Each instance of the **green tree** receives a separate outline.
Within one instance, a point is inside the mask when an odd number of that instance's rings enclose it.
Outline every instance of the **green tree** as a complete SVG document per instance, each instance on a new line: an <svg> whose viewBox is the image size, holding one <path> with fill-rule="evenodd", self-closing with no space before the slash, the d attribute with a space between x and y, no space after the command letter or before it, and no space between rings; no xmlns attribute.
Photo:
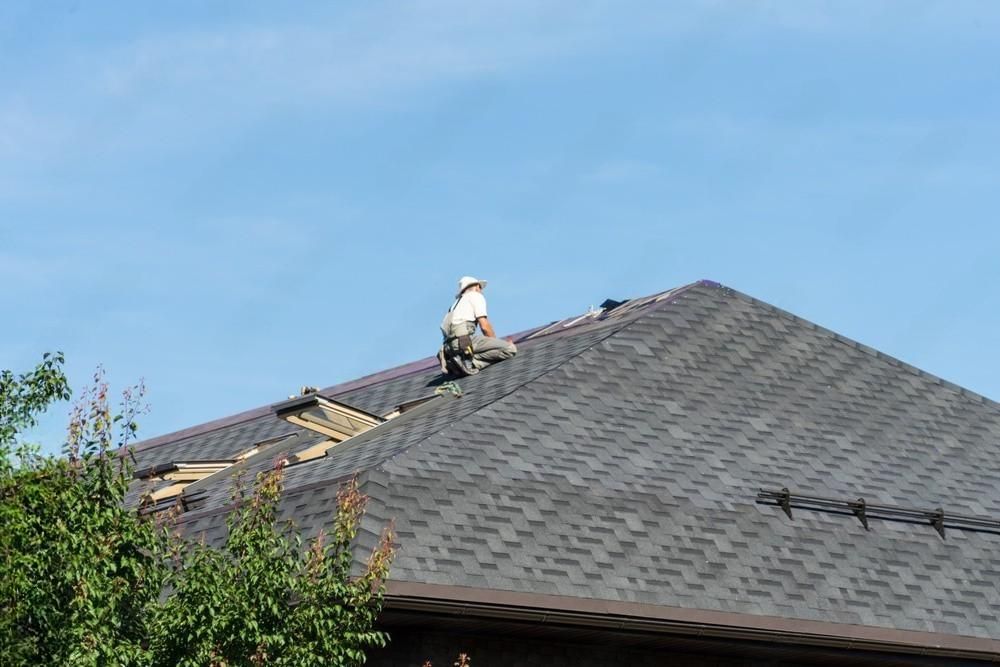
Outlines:
<svg viewBox="0 0 1000 667"><path fill-rule="evenodd" d="M73 413L63 458L45 457L17 443L19 435L52 402L69 396L60 355L46 355L39 367L26 374L0 373L0 524L0 654L5 665L305 665L355 665L363 663L365 649L384 644L387 637L372 629L382 604L384 584L393 553L391 532L387 529L365 565L352 574L354 542L366 500L353 480L342 487L331 533L319 535L304 545L294 528L276 521L283 477L281 469L259 476L250 490L236 485L225 548L217 550L185 537L176 513L154 516L124 502L134 473L129 446L142 405L142 386L126 391L117 415L109 407L107 383L99 372L92 389L84 392Z"/></svg>
<svg viewBox="0 0 1000 667"><path fill-rule="evenodd" d="M173 541L173 567L170 583L174 591L158 616L154 648L157 664L191 667L206 665L271 665L285 667L362 664L365 649L386 644L385 634L372 629L381 607L384 584L393 552L391 531L387 529L357 577L351 576L354 560L352 547L367 500L353 479L341 486L338 495L338 509L331 534L320 533L305 548L291 526L276 531L276 506L282 490L282 470L259 475L250 498L243 499L238 485L233 497L240 507L228 516L229 533L224 549L214 550L192 541Z"/></svg>
<svg viewBox="0 0 1000 667"><path fill-rule="evenodd" d="M0 473L0 515L3 521L0 626L0 653L12 657L11 664L140 665L149 663L150 653L145 646L151 614L155 611L165 572L160 556L160 538L155 526L123 503L132 476L127 445L135 430L135 419L142 397L142 389L125 392L121 413L113 416L108 402L107 385L99 371L92 389L85 391L73 412L63 458L44 457L20 447L18 461ZM17 429L34 422L45 400L22 388L8 394L32 408L5 410L16 417L11 437L17 437ZM43 372L25 375L51 396L65 396L65 382L58 362Z"/></svg>
<svg viewBox="0 0 1000 667"><path fill-rule="evenodd" d="M0 465L7 469L13 464L12 459L20 454L28 455L31 448L19 447L17 441L21 432L36 425L38 415L46 411L52 403L70 398L69 382L61 368L65 358L58 352L54 354L45 353L42 360L33 371L15 376L11 370L0 371Z"/></svg>

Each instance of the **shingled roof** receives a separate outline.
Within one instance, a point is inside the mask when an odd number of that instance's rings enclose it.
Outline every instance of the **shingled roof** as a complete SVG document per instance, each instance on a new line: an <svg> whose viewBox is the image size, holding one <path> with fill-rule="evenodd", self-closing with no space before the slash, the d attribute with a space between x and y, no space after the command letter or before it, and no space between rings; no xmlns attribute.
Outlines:
<svg viewBox="0 0 1000 667"><path fill-rule="evenodd" d="M283 511L310 533L330 522L338 482L355 473L371 500L363 540L370 545L386 520L394 519L400 546L392 571L391 597L403 606L439 600L471 607L613 617L620 623L658 623L714 629L754 628L761 633L831 642L844 637L856 646L880 642L924 652L993 660L1000 655L1000 534L948 528L943 539L930 524L871 519L868 531L849 511L844 514L794 509L791 518L780 508L757 502L761 487L898 508L941 509L990 522L1000 518L1000 405L727 287L704 281L522 334L517 357L460 381L462 397L437 399L332 448L325 457L286 469ZM138 445L139 467L184 460L232 458L255 443L284 437L289 451L323 439L277 419L265 408ZM322 395L376 415L432 393L442 380L432 359L320 391ZM211 540L222 539L229 482L224 474L193 499L182 520Z"/></svg>

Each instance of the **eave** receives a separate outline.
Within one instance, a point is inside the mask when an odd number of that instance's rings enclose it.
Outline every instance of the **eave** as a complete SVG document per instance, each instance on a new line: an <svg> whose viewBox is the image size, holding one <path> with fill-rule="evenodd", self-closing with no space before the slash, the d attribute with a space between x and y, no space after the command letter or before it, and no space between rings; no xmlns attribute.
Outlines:
<svg viewBox="0 0 1000 667"><path fill-rule="evenodd" d="M716 640L721 644L797 648L803 658L813 651L828 654L831 650L871 655L870 664L891 664L901 656L959 660L988 664L1000 664L1000 641L974 637L719 611L680 608L642 603L613 601L445 585L389 581L386 599L388 614L406 612L472 621L495 622L592 630L597 637L601 631L661 636L699 641Z"/></svg>

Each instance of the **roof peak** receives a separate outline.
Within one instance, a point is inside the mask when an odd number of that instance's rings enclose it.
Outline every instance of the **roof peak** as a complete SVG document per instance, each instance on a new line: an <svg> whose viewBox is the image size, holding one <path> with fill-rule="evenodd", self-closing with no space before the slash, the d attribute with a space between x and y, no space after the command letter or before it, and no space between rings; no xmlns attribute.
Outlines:
<svg viewBox="0 0 1000 667"><path fill-rule="evenodd" d="M668 290L641 297L623 300L618 307L595 310L517 332L510 336L518 345L530 345L539 340L551 336L583 332L585 325L603 322L610 316L621 318L629 314L668 303L685 291L698 286L717 288L722 287L719 283L704 279ZM323 396L332 397L430 370L439 363L434 355L423 358L323 388L318 393ZM269 415L271 403L242 412L137 442L134 446L137 451L207 433Z"/></svg>

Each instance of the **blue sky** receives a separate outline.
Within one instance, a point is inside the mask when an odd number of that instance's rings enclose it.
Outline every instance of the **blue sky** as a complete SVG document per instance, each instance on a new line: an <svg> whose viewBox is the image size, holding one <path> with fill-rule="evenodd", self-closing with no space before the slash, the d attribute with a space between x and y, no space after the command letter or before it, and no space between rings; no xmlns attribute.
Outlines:
<svg viewBox="0 0 1000 667"><path fill-rule="evenodd" d="M26 371L47 350L63 349L77 388L103 363L115 387L146 378L151 409L141 434L150 437L282 399L303 384L328 385L434 353L439 320L460 274L486 276L492 319L503 334L577 313L607 297L639 296L703 278L717 280L997 400L1000 394L1000 42L1000 6L992 2L517 2L167 3L4 2L0 16L0 367ZM58 406L35 435L48 443L58 440L69 406Z"/></svg>

